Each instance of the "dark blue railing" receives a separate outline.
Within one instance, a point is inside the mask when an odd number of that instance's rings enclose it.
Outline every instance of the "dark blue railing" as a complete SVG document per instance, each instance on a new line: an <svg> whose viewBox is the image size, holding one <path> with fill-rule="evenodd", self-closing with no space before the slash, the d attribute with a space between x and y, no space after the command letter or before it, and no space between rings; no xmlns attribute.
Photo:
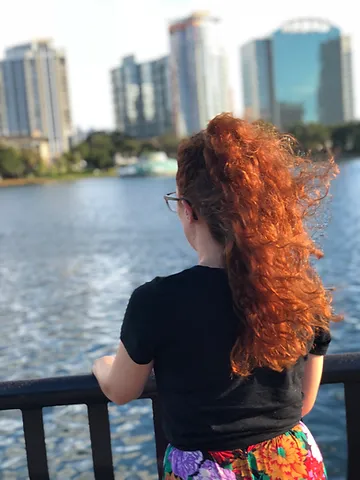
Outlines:
<svg viewBox="0 0 360 480"><path fill-rule="evenodd" d="M61 377L33 380L6 382L0 383L0 410L20 409L22 413L25 442L29 476L30 480L49 480L49 476L42 411L43 407L83 404L87 405L94 472L96 480L114 480L114 472L111 447L110 428L107 404L108 400L102 393L95 378L91 375ZM347 480L360 480L358 461L360 445L360 353L344 354L330 355L326 358L322 384L342 383L344 385L346 414L348 454ZM152 399L156 449L159 479L162 479L162 462L167 443L161 427L161 413L157 399L156 384L152 377L147 384L141 398Z"/></svg>

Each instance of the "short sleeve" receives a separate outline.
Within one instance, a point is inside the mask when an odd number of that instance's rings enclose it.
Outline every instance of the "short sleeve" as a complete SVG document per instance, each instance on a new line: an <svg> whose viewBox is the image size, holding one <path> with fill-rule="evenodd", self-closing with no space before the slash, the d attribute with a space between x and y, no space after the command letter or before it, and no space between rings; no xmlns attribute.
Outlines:
<svg viewBox="0 0 360 480"><path fill-rule="evenodd" d="M120 338L129 355L135 363L144 365L150 363L154 358L156 348L161 332L159 332L155 294L152 282L140 286L135 290L130 298L125 314L121 330Z"/></svg>
<svg viewBox="0 0 360 480"><path fill-rule="evenodd" d="M311 348L309 352L310 354L317 355L321 356L326 354L330 344L331 340L331 335L330 331L327 331L323 329L317 329L315 334L313 343Z"/></svg>

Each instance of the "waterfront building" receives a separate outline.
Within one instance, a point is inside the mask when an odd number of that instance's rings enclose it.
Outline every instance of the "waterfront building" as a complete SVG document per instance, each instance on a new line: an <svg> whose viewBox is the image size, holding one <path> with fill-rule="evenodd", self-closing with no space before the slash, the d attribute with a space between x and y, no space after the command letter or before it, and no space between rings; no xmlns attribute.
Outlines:
<svg viewBox="0 0 360 480"><path fill-rule="evenodd" d="M21 137L43 137L48 139L51 157L55 158L69 149L69 140L71 133L71 116L67 75L67 66L65 53L61 50L55 48L50 40L35 40L31 42L9 48L5 52L5 58L0 63L0 68L2 81L3 97L5 105L6 128L2 127L7 136ZM1 96L0 92L0 120L1 118Z"/></svg>
<svg viewBox="0 0 360 480"><path fill-rule="evenodd" d="M130 136L140 138L148 138L171 133L173 129L172 124L169 60L168 56L147 62L137 63L134 56L129 56L124 58L119 66L111 70L111 78L115 121L116 129Z"/></svg>
<svg viewBox="0 0 360 480"><path fill-rule="evenodd" d="M297 123L321 123L327 125L333 125L350 121L354 118L353 105L352 57L350 38L342 35L341 30L324 20L311 18L290 20L268 38L251 41L241 48L241 58L245 117L251 120L262 119L271 121L281 128L286 129Z"/></svg>
<svg viewBox="0 0 360 480"><path fill-rule="evenodd" d="M44 166L49 166L52 160L48 138L39 137L15 136L0 136L0 145L7 147L13 148L19 151L24 150L30 150L36 152L41 160Z"/></svg>
<svg viewBox="0 0 360 480"><path fill-rule="evenodd" d="M211 118L220 113L231 109L231 100L228 77L228 63L222 41L222 24L219 18L214 17L207 12L197 12L188 17L172 23L169 28L170 36L170 51L172 94L174 126L177 135L181 137L188 135L202 129Z"/></svg>
<svg viewBox="0 0 360 480"><path fill-rule="evenodd" d="M251 41L243 46L241 52L241 62L243 81L244 118L251 121L260 118L266 121L272 121L273 115L273 94L271 62L271 43L269 39Z"/></svg>
<svg viewBox="0 0 360 480"><path fill-rule="evenodd" d="M5 102L4 86L3 81L2 69L0 67L0 136L8 134L7 123L6 107Z"/></svg>

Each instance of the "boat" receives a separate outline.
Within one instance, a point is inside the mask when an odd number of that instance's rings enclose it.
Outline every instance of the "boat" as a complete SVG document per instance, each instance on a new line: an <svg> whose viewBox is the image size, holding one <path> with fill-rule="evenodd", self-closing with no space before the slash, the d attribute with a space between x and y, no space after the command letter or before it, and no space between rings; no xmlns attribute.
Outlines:
<svg viewBox="0 0 360 480"><path fill-rule="evenodd" d="M118 169L118 177L149 177L153 176L162 177L175 177L177 172L177 159L169 158L165 152L151 152L140 156L136 162L126 165L120 166Z"/></svg>

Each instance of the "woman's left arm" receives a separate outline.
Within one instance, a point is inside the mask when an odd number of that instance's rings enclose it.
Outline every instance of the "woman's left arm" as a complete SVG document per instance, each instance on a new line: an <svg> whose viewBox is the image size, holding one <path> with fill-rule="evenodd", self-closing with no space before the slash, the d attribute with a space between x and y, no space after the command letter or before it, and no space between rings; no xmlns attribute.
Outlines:
<svg viewBox="0 0 360 480"><path fill-rule="evenodd" d="M123 405L133 400L138 398L141 394L149 377L153 367L153 361L144 365L135 363L128 354L121 340L116 355L117 356L105 356L100 358L95 361L92 369L93 373L97 379L100 387L103 392L110 400L119 405Z"/></svg>

